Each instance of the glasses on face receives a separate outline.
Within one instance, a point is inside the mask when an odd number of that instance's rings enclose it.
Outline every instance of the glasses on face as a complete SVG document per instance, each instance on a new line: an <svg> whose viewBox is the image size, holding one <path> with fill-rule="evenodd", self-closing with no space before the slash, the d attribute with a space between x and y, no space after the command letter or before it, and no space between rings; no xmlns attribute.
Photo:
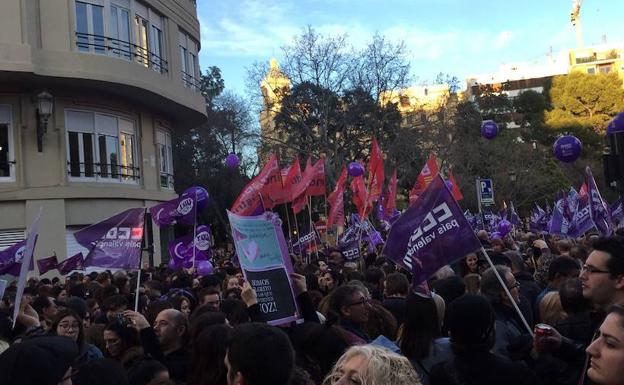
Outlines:
<svg viewBox="0 0 624 385"><path fill-rule="evenodd" d="M80 325L77 323L60 323L59 322L58 327L64 330L68 330L72 329L74 330L78 330Z"/></svg>
<svg viewBox="0 0 624 385"><path fill-rule="evenodd" d="M586 264L585 264L582 266L581 273L586 272L590 274L601 274L610 273L610 272L606 270L602 270Z"/></svg>

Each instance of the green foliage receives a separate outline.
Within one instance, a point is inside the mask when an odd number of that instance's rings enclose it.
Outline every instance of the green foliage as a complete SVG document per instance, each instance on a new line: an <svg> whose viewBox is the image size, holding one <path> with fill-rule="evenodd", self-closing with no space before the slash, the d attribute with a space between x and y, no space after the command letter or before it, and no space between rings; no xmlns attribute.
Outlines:
<svg viewBox="0 0 624 385"><path fill-rule="evenodd" d="M546 114L546 122L551 128L561 130L576 126L587 128L603 135L609 122L618 112L624 110L624 88L622 88L622 81L616 73L590 75L580 72L573 72L566 76L558 76L554 78L550 92L550 97L553 109Z"/></svg>

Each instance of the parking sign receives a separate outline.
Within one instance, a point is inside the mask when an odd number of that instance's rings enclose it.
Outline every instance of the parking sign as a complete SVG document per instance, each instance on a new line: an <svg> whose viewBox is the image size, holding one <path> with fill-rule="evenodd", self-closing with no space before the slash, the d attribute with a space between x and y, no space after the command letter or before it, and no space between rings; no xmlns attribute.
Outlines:
<svg viewBox="0 0 624 385"><path fill-rule="evenodd" d="M494 205L494 197L492 179L479 179L477 181L478 187L477 185L478 196L480 204L485 205Z"/></svg>

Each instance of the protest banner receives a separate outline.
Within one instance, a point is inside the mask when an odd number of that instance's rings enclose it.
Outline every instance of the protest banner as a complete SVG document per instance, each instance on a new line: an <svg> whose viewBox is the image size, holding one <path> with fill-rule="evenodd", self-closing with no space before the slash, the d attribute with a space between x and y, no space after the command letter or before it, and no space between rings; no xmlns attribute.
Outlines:
<svg viewBox="0 0 624 385"><path fill-rule="evenodd" d="M289 276L293 270L282 228L282 220L275 214L270 212L257 216L240 216L228 210L228 215L236 251L243 274L256 292L263 320L269 324L276 325L293 321L299 318L296 303Z"/></svg>

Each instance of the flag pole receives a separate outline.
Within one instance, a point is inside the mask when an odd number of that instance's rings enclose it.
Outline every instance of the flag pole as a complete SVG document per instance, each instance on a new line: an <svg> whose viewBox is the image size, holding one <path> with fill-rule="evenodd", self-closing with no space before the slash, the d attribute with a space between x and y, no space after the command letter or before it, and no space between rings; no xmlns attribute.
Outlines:
<svg viewBox="0 0 624 385"><path fill-rule="evenodd" d="M328 208L327 197L327 193L325 190L324 196L324 200L325 220L325 243L328 244L328 235L329 227L327 226L328 222Z"/></svg>
<svg viewBox="0 0 624 385"><path fill-rule="evenodd" d="M312 209L312 197L308 196L309 201L308 206L309 218L310 228L314 233L313 241L314 241L316 256L317 261L318 259L318 245L316 239L316 230L313 222L312 221L311 211ZM311 257L311 253L308 259L308 264L310 263Z"/></svg>
<svg viewBox="0 0 624 385"><path fill-rule="evenodd" d="M514 299L513 298L506 283L503 280L488 254L484 248L485 247L481 247L481 251L484 255L487 261L493 270L498 280L505 292L513 306L515 310L520 317L529 334L533 337L534 335L533 331L529 325Z"/></svg>
<svg viewBox="0 0 624 385"><path fill-rule="evenodd" d="M292 235L292 231L291 227L289 211L288 206L288 202L287 202L285 203L284 203L286 218L287 218L288 232L288 239L290 240ZM292 255L292 242L289 242L288 247L289 247L289 251Z"/></svg>
<svg viewBox="0 0 624 385"><path fill-rule="evenodd" d="M194 211L194 216L193 237L193 263L192 267L194 270L196 263L196 239L197 219L197 203L198 205L197 198L197 189L195 189Z"/></svg>
<svg viewBox="0 0 624 385"><path fill-rule="evenodd" d="M141 275L142 259L143 251L148 249L146 234L146 230L147 226L146 222L147 218L147 208L145 208L144 213L143 229L142 236L142 244L141 251L139 254L139 263L137 275L137 283L135 293L135 304L134 308L135 312L138 312L139 303Z"/></svg>

